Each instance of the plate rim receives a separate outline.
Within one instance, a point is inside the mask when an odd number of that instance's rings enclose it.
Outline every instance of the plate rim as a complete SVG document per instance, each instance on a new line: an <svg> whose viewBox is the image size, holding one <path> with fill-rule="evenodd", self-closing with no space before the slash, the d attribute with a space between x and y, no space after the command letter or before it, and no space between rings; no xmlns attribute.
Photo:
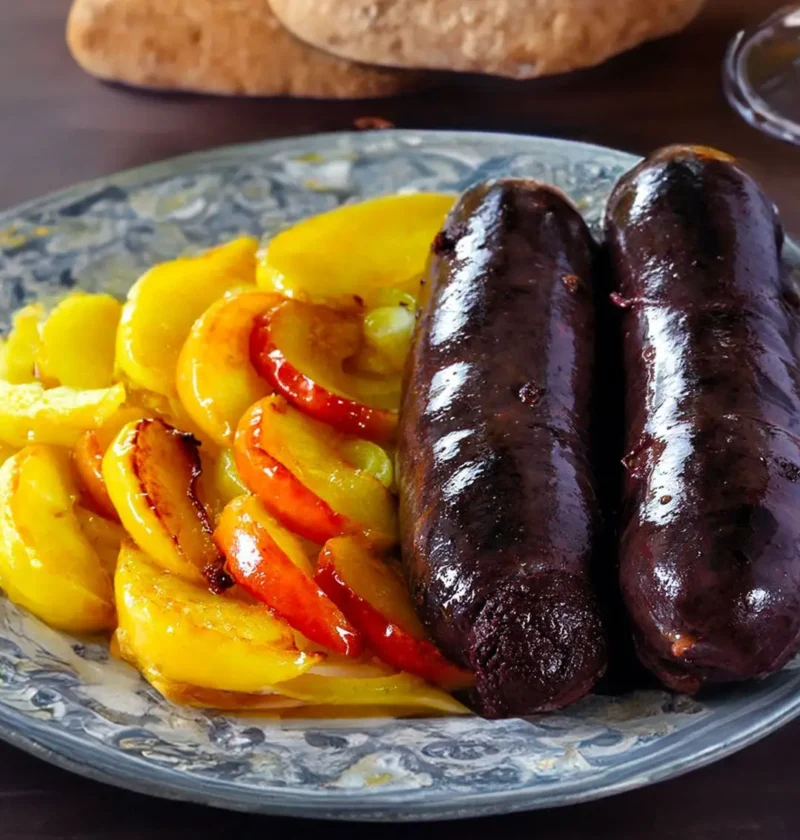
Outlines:
<svg viewBox="0 0 800 840"><path fill-rule="evenodd" d="M629 157L633 166L644 158L638 153L586 141L535 134L518 134L500 131L470 131L427 129L391 128L392 129L335 131L305 134L228 144L180 154L86 179L34 196L0 210L0 226L17 215L30 211L39 204L66 199L75 194L100 188L104 185L122 183L145 176L157 175L160 170L179 171L195 163L244 154L263 148L278 151L291 148L294 143L306 143L312 140L314 144L369 137L420 138L424 139L520 142L531 141L556 148L565 145L591 152ZM0 246L0 252L6 249Z"/></svg>
<svg viewBox="0 0 800 840"><path fill-rule="evenodd" d="M428 802L418 789L391 792L392 802L356 800L347 796L336 798L317 791L281 791L277 789L237 788L237 798L225 789L236 785L189 775L175 776L168 768L128 754L112 768L104 766L102 752L65 730L52 729L48 723L0 702L0 739L55 766L105 784L164 799L198 803L226 809L282 816L359 821L430 821L496 815L565 806L595 800L680 776L730 755L768 735L800 715L800 693L781 698L769 713L702 752L664 761L662 767L633 773L615 782L597 783L587 788L586 781L573 783L574 790L562 787L529 794L517 788L481 793L447 792ZM175 156L88 179L20 202L0 211L0 227L46 203L64 202L106 187L158 179L159 175L176 174L227 158L248 157L262 150L267 155L274 155L298 145L302 147L378 141L383 137L399 141L440 142L506 143L524 153L526 146L549 147L555 152L578 149L585 156L610 155L634 165L642 156L621 149L567 138L503 132L424 129L392 129L375 132L353 131L316 133L225 145ZM138 771L139 765L147 768L147 778ZM793 254L800 253L788 239Z"/></svg>

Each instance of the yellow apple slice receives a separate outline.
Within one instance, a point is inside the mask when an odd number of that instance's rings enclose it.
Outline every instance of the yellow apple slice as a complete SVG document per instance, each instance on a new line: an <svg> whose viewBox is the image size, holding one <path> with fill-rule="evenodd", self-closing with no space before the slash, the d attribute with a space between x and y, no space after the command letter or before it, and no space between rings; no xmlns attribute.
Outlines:
<svg viewBox="0 0 800 840"><path fill-rule="evenodd" d="M247 291L229 294L212 304L193 326L179 357L177 371L177 390L184 407L192 419L209 437L222 446L228 446L232 444L238 422L246 410L254 403L271 392L269 384L256 371L250 361L250 340L255 317L281 302L278 296L264 292Z"/></svg>
<svg viewBox="0 0 800 840"><path fill-rule="evenodd" d="M71 476L68 452L37 444L25 448L7 460L0 470L0 583L10 599L54 627L75 632L97 632L113 627L115 614L111 579L101 559L82 529L75 511L77 489Z"/></svg>
<svg viewBox="0 0 800 840"><path fill-rule="evenodd" d="M238 692L257 692L301 675L320 660L320 656L299 651L290 627L261 606L252 605L236 598L214 594L161 569L136 547L126 541L121 551L115 578L115 589L118 602L119 622L116 639L120 655L138 666L146 675L153 671L165 680L204 688Z"/></svg>
<svg viewBox="0 0 800 840"><path fill-rule="evenodd" d="M355 678L345 677L332 677L319 674L309 673L283 683L276 689L285 696L318 706L358 706L363 705L373 707L385 706L410 708L461 715L470 714L470 710L446 692L432 686L418 677L403 672L387 676Z"/></svg>
<svg viewBox="0 0 800 840"><path fill-rule="evenodd" d="M3 345L3 379L14 384L30 383L36 380L36 365L41 347L40 324L44 310L39 302L22 307L12 318L12 330Z"/></svg>
<svg viewBox="0 0 800 840"><path fill-rule="evenodd" d="M198 583L204 583L203 570L217 565L219 555L214 545L211 525L207 512L196 496L196 484L201 468L197 443L191 436L178 431L160 419L146 418L126 424L103 456L102 472L108 494L126 530L137 545L165 569Z"/></svg>
<svg viewBox="0 0 800 840"><path fill-rule="evenodd" d="M346 206L303 220L275 236L259 256L258 283L261 288L301 300L356 310L384 305L402 291L416 296L432 243L454 201L453 195L435 194L410 194L386 196Z"/></svg>
<svg viewBox="0 0 800 840"><path fill-rule="evenodd" d="M247 495L249 491L239 475L236 467L233 449L228 448L221 451L215 461L213 471L213 483L215 494L221 503L223 507L236 498L243 495Z"/></svg>
<svg viewBox="0 0 800 840"><path fill-rule="evenodd" d="M154 266L141 277L131 289L123 309L117 337L116 360L118 368L136 385L167 396L176 395L175 377L179 354L193 324L211 304L231 289L254 284L255 278L255 257L257 242L254 238L241 237L196 257L177 259Z"/></svg>
<svg viewBox="0 0 800 840"><path fill-rule="evenodd" d="M110 295L74 293L60 302L49 315L41 330L41 346L38 359L38 371L41 378L56 381L62 385L78 389L93 389L109 387L112 383L116 334L121 312L121 304Z"/></svg>
<svg viewBox="0 0 800 840"><path fill-rule="evenodd" d="M103 566L110 575L114 574L121 545L126 536L125 531L119 523L108 519L78 504L74 509L75 514L83 532L96 552Z"/></svg>
<svg viewBox="0 0 800 840"><path fill-rule="evenodd" d="M100 427L124 402L126 394L124 386L118 384L106 389L78 390L65 387L58 387L47 390L39 383L13 384L0 380L0 442L20 447L32 442L64 446L73 446L84 431Z"/></svg>

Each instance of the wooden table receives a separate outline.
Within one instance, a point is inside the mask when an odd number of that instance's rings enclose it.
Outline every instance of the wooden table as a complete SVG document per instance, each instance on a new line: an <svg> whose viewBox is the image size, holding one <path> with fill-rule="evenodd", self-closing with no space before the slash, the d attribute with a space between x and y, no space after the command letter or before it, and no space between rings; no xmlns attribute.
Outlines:
<svg viewBox="0 0 800 840"><path fill-rule="evenodd" d="M521 84L490 80L440 78L427 93L385 101L355 102L314 102L294 100L247 100L155 95L95 83L72 63L62 39L68 0L0 0L0 208L83 179L167 157L230 142L350 128L355 117L376 113L403 127L486 129L543 134L582 139L641 152L670 141L690 141L718 145L748 160L781 206L788 229L800 235L800 151L755 132L729 110L719 89L720 63L725 44L738 28L758 21L783 0L710 0L703 16L684 34L640 48L599 68L561 78ZM617 840L774 840L800 836L800 720L751 749L686 777L612 799L567 809L496 819L472 826L509 837L610 838ZM4 840L208 838L272 835L309 828L343 837L406 837L403 826L326 826L243 816L150 799L92 783L53 768L8 747L0 746L0 835ZM436 837L443 826L414 827L416 838Z"/></svg>

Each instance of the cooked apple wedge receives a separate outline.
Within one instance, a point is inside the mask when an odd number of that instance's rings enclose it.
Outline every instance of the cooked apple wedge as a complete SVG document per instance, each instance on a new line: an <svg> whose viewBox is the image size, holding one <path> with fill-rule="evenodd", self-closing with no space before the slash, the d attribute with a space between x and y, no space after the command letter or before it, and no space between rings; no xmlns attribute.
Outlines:
<svg viewBox="0 0 800 840"><path fill-rule="evenodd" d="M315 577L316 582L362 634L370 647L382 660L400 670L409 672L450 690L465 687L472 683L472 675L449 662L427 638L413 608L407 588L396 572L376 555L373 549L361 538L343 537L330 540L321 553Z"/></svg>
<svg viewBox="0 0 800 840"><path fill-rule="evenodd" d="M320 306L287 300L256 318L251 338L251 358L256 369L275 389L306 414L329 424L344 434L355 435L379 441L390 441L396 431L401 385L399 373L385 376L348 371L345 366L360 351L363 342L362 317Z"/></svg>
<svg viewBox="0 0 800 840"><path fill-rule="evenodd" d="M36 369L41 347L40 327L44 309L40 302L25 306L15 313L12 319L12 329L3 345L3 374L1 378L13 384L29 383L36 380Z"/></svg>
<svg viewBox="0 0 800 840"><path fill-rule="evenodd" d="M432 243L454 201L454 196L440 193L385 196L346 206L303 220L275 236L261 255L258 268L258 284L265 290L276 291L288 297L350 309L371 308L386 304L386 294L403 290L416 296Z"/></svg>
<svg viewBox="0 0 800 840"><path fill-rule="evenodd" d="M0 380L0 441L13 446L21 447L33 442L64 446L73 446L84 431L98 428L122 405L126 396L125 388L120 384L104 389L86 390L80 391L65 387L57 387L45 390L41 383L13 384Z"/></svg>
<svg viewBox="0 0 800 840"><path fill-rule="evenodd" d="M0 584L10 599L52 626L72 632L99 632L113 627L115 615L111 578L98 554L83 531L75 511L77 488L71 476L68 454L56 448L38 444L25 448L7 460L0 469Z"/></svg>
<svg viewBox="0 0 800 840"><path fill-rule="evenodd" d="M275 295L263 292L247 291L229 294L212 304L193 326L180 354L177 369L177 389L183 406L196 424L219 445L231 446L239 419L251 405L272 391L269 383L257 373L250 360L250 338L256 317L279 303L281 299Z"/></svg>
<svg viewBox="0 0 800 840"><path fill-rule="evenodd" d="M321 590L313 580L313 569L299 538L283 527L265 511L255 496L245 496L234 500L224 510L215 534L216 543L227 559L227 569L237 583L312 641L340 654L357 657L361 652L361 638L338 608Z"/></svg>
<svg viewBox="0 0 800 840"><path fill-rule="evenodd" d="M141 419L145 416L143 409L133 406L121 406L101 427L87 431L81 434L72 450L73 466L80 482L83 493L83 502L102 516L115 521L120 520L109 496L102 473L102 463L104 454L123 426L130 422Z"/></svg>
<svg viewBox="0 0 800 840"><path fill-rule="evenodd" d="M76 389L94 389L110 387L112 383L116 334L121 312L121 304L110 295L73 293L61 301L49 315L41 330L41 344L37 364L40 378Z"/></svg>
<svg viewBox="0 0 800 840"><path fill-rule="evenodd" d="M116 361L118 368L136 385L167 396L176 395L175 377L179 355L194 323L218 298L231 289L254 284L257 240L243 236L196 257L181 258L156 265L144 274L132 287L124 306L117 336Z"/></svg>
<svg viewBox="0 0 800 840"><path fill-rule="evenodd" d="M196 496L196 484L201 469L197 443L192 436L178 431L160 419L145 418L128 424L122 428L103 458L102 473L109 496L125 529L137 545L165 569L197 583L203 583L203 571L217 566L219 555L213 543L211 525L207 512Z"/></svg>
<svg viewBox="0 0 800 840"><path fill-rule="evenodd" d="M130 542L125 542L120 553L115 579L119 623L115 638L120 654L147 674L152 672L167 681L223 691L257 692L301 675L321 659L319 655L306 653L297 649L292 629L262 606L249 604L235 598L211 594L205 587L193 584L165 571Z"/></svg>
<svg viewBox="0 0 800 840"><path fill-rule="evenodd" d="M119 523L106 518L78 504L73 508L78 521L84 534L96 552L104 568L113 576L122 542L126 537L126 532Z"/></svg>
<svg viewBox="0 0 800 840"><path fill-rule="evenodd" d="M332 677L309 673L279 685L278 690L285 696L319 706L359 706L401 708L405 710L426 711L453 714L471 714L470 710L446 692L427 683L422 679L409 673L400 673L388 676L358 678Z"/></svg>
<svg viewBox="0 0 800 840"><path fill-rule="evenodd" d="M235 441L236 464L243 481L281 523L302 536L321 544L331 537L356 533L365 534L372 542L383 545L395 543L397 536L396 512L392 495L379 478L347 459L349 446L354 439L340 434L326 424L306 416L289 405L283 397L269 396L255 404L243 417Z"/></svg>

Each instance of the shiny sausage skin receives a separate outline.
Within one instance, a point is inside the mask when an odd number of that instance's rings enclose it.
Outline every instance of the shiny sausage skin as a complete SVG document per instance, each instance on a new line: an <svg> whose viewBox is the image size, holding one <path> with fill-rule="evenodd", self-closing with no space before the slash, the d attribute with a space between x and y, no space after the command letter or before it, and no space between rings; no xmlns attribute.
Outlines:
<svg viewBox="0 0 800 840"><path fill-rule="evenodd" d="M622 594L633 623L640 660L669 687L694 693L703 685L753 677L779 669L799 647L800 627L800 373L795 352L798 335L798 298L781 277L782 230L774 207L755 183L724 154L697 147L666 147L635 168L614 189L607 208L606 229L622 314L626 385L627 449L620 564Z"/></svg>
<svg viewBox="0 0 800 840"><path fill-rule="evenodd" d="M398 457L403 557L418 614L446 655L476 672L477 706L487 716L521 715L560 707L586 694L606 668L605 636L589 575L599 518L589 462L590 401L593 371L595 302L593 293L595 245L581 216L558 191L528 180L508 179L475 186L460 198L435 243L409 361L399 429Z"/></svg>

